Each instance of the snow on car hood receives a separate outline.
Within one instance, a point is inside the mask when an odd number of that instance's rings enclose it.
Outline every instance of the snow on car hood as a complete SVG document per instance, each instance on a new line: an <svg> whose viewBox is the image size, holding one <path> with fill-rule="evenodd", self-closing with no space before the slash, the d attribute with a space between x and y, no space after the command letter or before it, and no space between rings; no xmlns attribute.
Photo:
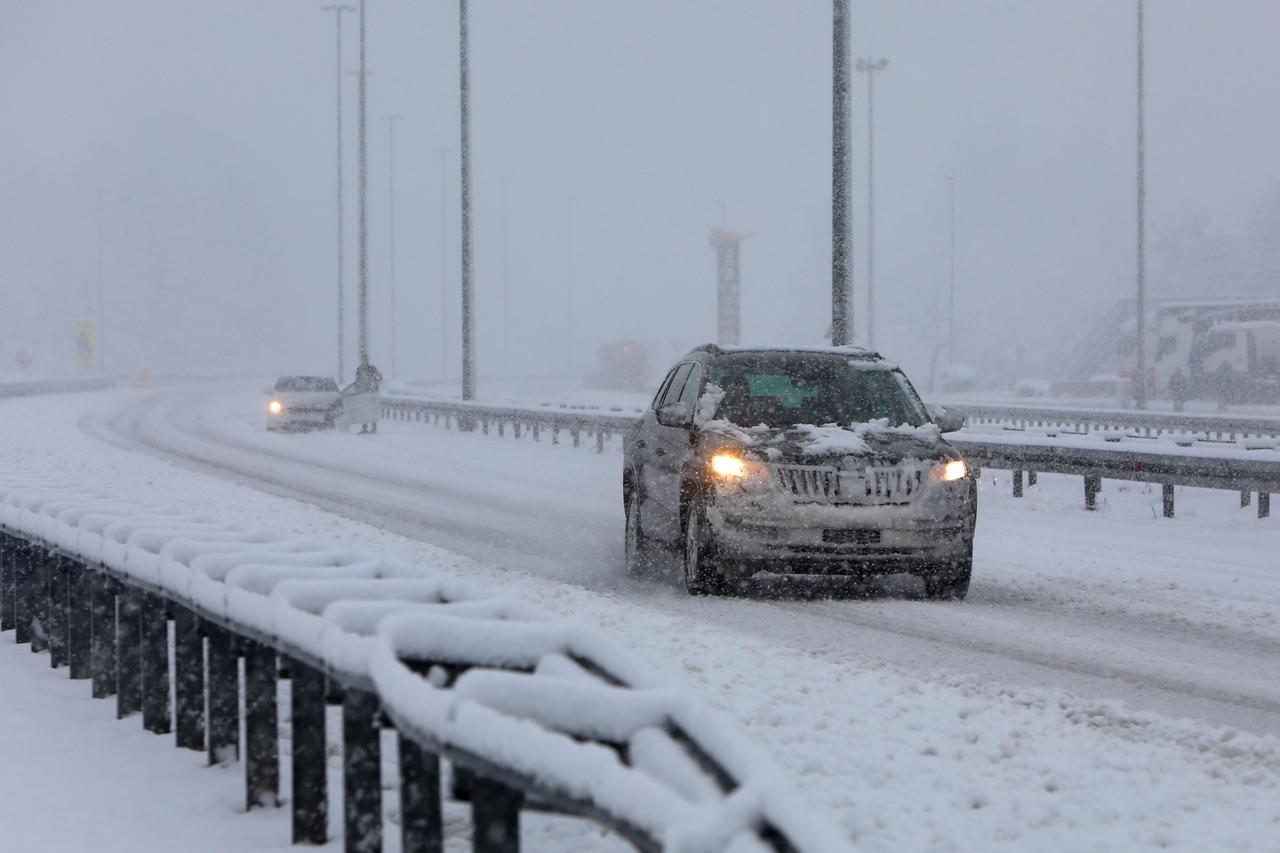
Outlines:
<svg viewBox="0 0 1280 853"><path fill-rule="evenodd" d="M335 391L287 391L285 392L273 392L272 398L278 400L287 407L309 408L313 407L328 406L338 399L339 394Z"/></svg>
<svg viewBox="0 0 1280 853"><path fill-rule="evenodd" d="M853 424L845 426L834 424L773 427L763 424L745 428L725 420L709 420L702 425L705 434L712 439L729 440L757 454L767 461L813 464L836 462L850 456L864 457L885 463L895 463L908 459L936 460L953 458L954 454L936 425L928 424L919 427L889 426L886 418L874 422Z"/></svg>

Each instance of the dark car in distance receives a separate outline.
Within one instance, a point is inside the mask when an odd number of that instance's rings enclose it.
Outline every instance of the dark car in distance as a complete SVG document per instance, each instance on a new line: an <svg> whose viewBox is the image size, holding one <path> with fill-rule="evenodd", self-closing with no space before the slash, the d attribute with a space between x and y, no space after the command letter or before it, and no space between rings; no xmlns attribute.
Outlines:
<svg viewBox="0 0 1280 853"><path fill-rule="evenodd" d="M623 481L627 569L643 572L655 544L679 550L687 589L693 594L722 593L759 574L857 576L909 573L922 577L928 598L963 599L969 587L977 500L977 478L942 434L960 429L964 420L944 409L928 409L900 369L874 352L855 347L763 348L705 346L695 349L669 371L644 415L626 439Z"/></svg>

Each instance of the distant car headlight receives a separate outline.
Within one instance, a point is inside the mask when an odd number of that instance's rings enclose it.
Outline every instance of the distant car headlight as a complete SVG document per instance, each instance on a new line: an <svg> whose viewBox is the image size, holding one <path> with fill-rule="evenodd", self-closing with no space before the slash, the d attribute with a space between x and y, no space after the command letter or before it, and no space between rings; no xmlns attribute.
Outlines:
<svg viewBox="0 0 1280 853"><path fill-rule="evenodd" d="M761 476L767 473L767 466L760 462L730 453L719 453L712 456L710 463L711 471L720 478L727 481L739 481L749 478Z"/></svg>
<svg viewBox="0 0 1280 853"><path fill-rule="evenodd" d="M268 411L272 414L280 414L283 412L284 408L283 404L278 400L271 400L268 404Z"/></svg>
<svg viewBox="0 0 1280 853"><path fill-rule="evenodd" d="M967 464L962 460L957 459L949 461L943 464L935 466L931 471L933 478L944 482L955 481L964 478L969 472Z"/></svg>

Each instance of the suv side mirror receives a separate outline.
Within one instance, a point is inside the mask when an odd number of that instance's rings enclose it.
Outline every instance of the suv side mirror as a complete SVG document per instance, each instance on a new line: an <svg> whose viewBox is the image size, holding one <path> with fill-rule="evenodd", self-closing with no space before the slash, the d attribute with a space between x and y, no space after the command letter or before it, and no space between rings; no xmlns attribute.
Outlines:
<svg viewBox="0 0 1280 853"><path fill-rule="evenodd" d="M928 406L930 418L938 427L942 433L951 433L963 429L966 420L963 413L951 410L941 405Z"/></svg>
<svg viewBox="0 0 1280 853"><path fill-rule="evenodd" d="M681 404L673 403L658 408L655 413L657 422L663 426L674 427L687 427L691 424L692 419Z"/></svg>

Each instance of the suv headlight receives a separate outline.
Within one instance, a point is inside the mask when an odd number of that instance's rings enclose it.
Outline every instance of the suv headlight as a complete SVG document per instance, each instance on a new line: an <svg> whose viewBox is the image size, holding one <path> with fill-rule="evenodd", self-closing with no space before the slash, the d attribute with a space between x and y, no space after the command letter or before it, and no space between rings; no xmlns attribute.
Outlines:
<svg viewBox="0 0 1280 853"><path fill-rule="evenodd" d="M272 414L281 414L284 408L282 403L278 400L273 399L268 404L268 411Z"/></svg>
<svg viewBox="0 0 1280 853"><path fill-rule="evenodd" d="M933 479L945 482L950 482L962 479L969 474L969 468L961 458L936 465L931 470L931 475Z"/></svg>
<svg viewBox="0 0 1280 853"><path fill-rule="evenodd" d="M733 453L722 452L712 456L709 466L713 474L723 481L741 481L747 478L766 476L768 471L767 464Z"/></svg>

